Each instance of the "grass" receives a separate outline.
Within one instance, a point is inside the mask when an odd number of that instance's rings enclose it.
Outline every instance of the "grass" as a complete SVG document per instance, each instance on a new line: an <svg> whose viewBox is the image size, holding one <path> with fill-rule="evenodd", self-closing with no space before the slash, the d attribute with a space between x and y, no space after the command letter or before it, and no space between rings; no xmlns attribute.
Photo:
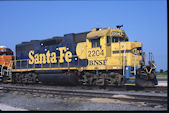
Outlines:
<svg viewBox="0 0 169 113"><path fill-rule="evenodd" d="M161 72L156 72L157 78L167 78L168 76L168 72L164 72L160 73Z"/></svg>

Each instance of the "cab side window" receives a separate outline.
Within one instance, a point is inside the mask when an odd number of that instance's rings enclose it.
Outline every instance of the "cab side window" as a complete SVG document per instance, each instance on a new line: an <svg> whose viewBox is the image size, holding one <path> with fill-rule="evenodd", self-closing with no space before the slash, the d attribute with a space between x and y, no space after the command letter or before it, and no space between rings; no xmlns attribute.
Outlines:
<svg viewBox="0 0 169 113"><path fill-rule="evenodd" d="M125 41L124 38L120 38L120 42L124 42Z"/></svg>
<svg viewBox="0 0 169 113"><path fill-rule="evenodd" d="M125 42L129 41L127 40L129 39L125 39Z"/></svg>
<svg viewBox="0 0 169 113"><path fill-rule="evenodd" d="M107 45L110 45L111 41L111 40L110 36L107 36Z"/></svg>
<svg viewBox="0 0 169 113"><path fill-rule="evenodd" d="M100 38L96 39L93 39L91 40L92 44L92 48L95 48L100 47Z"/></svg>
<svg viewBox="0 0 169 113"><path fill-rule="evenodd" d="M118 42L118 38L114 37L112 39L112 43Z"/></svg>

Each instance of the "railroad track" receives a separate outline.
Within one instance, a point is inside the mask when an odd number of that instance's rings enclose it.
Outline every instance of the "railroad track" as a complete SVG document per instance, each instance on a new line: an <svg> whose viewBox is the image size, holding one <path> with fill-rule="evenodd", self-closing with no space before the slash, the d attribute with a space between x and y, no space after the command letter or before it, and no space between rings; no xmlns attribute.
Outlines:
<svg viewBox="0 0 169 113"><path fill-rule="evenodd" d="M159 95L155 94L145 93L141 94L135 93L123 92L105 91L88 90L70 89L66 89L48 88L41 88L22 86L2 86L2 84L0 90L2 90L6 92L6 93L10 91L16 91L28 93L35 93L55 95L68 96L76 96L92 98L102 98L117 99L122 101L126 101L130 102L132 101L137 102L141 102L161 104L167 104L167 93L166 95L164 94Z"/></svg>
<svg viewBox="0 0 169 113"><path fill-rule="evenodd" d="M64 85L60 86L59 86L47 84L43 85L45 84L9 84L11 83L7 84L0 83L0 87L3 86L1 87L6 86L17 86L26 87L24 86L32 87L47 88L57 88L57 89L59 88L76 90L77 89L95 90L99 90L112 91L134 91L142 93L146 92L151 93L167 93L168 91L168 87L163 86L147 87L144 88L132 86L121 87L105 86L107 87L103 86L62 86Z"/></svg>

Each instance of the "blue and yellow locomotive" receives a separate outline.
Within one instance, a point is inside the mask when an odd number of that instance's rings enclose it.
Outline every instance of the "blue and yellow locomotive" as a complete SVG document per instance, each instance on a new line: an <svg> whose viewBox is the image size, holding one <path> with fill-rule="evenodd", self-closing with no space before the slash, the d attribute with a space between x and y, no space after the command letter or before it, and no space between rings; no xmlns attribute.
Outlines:
<svg viewBox="0 0 169 113"><path fill-rule="evenodd" d="M129 42L128 36L126 34L118 25L116 29L110 28L94 28L89 32L77 33L65 34L64 37L54 37L49 39L43 40L32 40L29 42L23 42L20 44L16 45L16 55L13 61L12 78L13 83L34 83L38 82L60 84L72 84L95 85L110 85L114 86L129 85L135 85L144 87L157 85L157 81L155 73L155 65L153 61L149 61L149 66L145 66L144 57L144 52L142 52L142 44L139 42Z"/></svg>

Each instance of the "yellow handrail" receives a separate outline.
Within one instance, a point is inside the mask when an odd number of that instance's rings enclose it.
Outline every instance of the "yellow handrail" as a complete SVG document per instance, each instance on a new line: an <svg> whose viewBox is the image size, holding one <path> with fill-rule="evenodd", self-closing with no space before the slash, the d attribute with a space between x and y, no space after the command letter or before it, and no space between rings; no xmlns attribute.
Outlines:
<svg viewBox="0 0 169 113"><path fill-rule="evenodd" d="M13 60L11 61L15 63L15 68L14 69L18 68L17 67L16 63L17 64L18 61L19 63L19 67L21 70L22 66L22 62L25 61L27 62L26 66L27 64L26 68L28 69L30 64L29 63L29 59L22 59L18 60ZM55 57L58 58L58 62L56 63L58 63L58 67L60 67L60 63L59 60L60 56ZM70 68L70 62L67 62L67 67ZM48 68L52 68L51 64L53 63L50 63ZM77 57L77 55L72 55L72 58ZM35 64L36 65L34 62L33 67L34 68L36 68ZM41 68L43 68L43 63L41 63ZM79 64L79 57L78 60L77 59L78 62L78 66Z"/></svg>

